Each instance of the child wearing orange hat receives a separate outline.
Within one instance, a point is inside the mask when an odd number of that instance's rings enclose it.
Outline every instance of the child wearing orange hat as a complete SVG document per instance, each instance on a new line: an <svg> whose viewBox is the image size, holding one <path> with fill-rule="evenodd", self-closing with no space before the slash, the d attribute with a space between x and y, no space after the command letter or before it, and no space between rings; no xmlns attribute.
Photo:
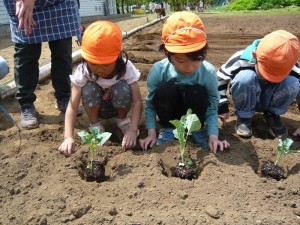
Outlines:
<svg viewBox="0 0 300 225"><path fill-rule="evenodd" d="M125 150L129 149L135 145L138 134L138 127L142 110L142 101L138 81L141 74L128 59L127 55L122 49L122 33L119 27L114 23L107 21L97 21L88 26L84 32L81 45L82 45L81 53L83 58L83 63L79 64L74 74L70 76L72 84L72 92L65 116L65 139L58 149L67 156L72 154L74 141L73 137L78 107L81 99L90 123L90 128L97 127L101 133L105 130L102 124L100 118L104 119L109 118L116 117L117 125L124 135L122 142L122 148ZM131 109L131 120L127 115Z"/></svg>
<svg viewBox="0 0 300 225"><path fill-rule="evenodd" d="M199 17L195 13L183 11L174 13L167 19L163 27L161 39L162 43L161 48L168 57L154 64L149 73L147 81L148 94L146 98L146 105L145 109L146 117L146 126L148 130L148 136L144 139L139 140L141 147L146 150L156 144L159 145L166 143L175 139L173 134L174 126L168 121L178 119L185 115L189 107L198 116L204 128L199 131L192 133L192 140L198 146L205 149L209 147L215 154L218 148L223 149L229 147L228 141L218 141L218 113L217 115L219 97L217 77L214 66L205 60L207 48L207 40L204 25ZM156 135L156 114L158 117L161 128L158 137Z"/></svg>
<svg viewBox="0 0 300 225"><path fill-rule="evenodd" d="M295 99L300 100L300 87L299 83L300 73L299 65L297 61L300 56L300 44L298 38L289 32L282 30L278 30L268 34L261 39L256 40L244 50L239 51L232 55L226 63L218 70L220 98L219 113L223 123L229 117L228 100L226 93L229 82L230 84L230 89L237 117L237 120L235 129L238 135L242 137L250 137L252 134L252 118L256 112L263 112L263 117L269 127L269 131L272 137L285 137L289 134L286 127L282 122L280 116L287 112L289 106Z"/></svg>

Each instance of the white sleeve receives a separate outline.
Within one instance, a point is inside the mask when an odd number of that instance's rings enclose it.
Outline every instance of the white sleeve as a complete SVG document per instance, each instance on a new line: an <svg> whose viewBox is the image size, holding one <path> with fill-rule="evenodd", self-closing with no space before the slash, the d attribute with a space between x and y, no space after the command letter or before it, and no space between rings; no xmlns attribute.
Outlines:
<svg viewBox="0 0 300 225"><path fill-rule="evenodd" d="M82 64L79 64L76 70L73 75L70 75L70 79L72 83L73 84L77 86L82 87L86 84L88 79L86 78L90 75L89 74L87 67L85 63L80 63Z"/></svg>
<svg viewBox="0 0 300 225"><path fill-rule="evenodd" d="M128 84L131 84L139 80L140 76L140 71L134 66L130 60L128 60L126 68L126 72L124 76L124 78Z"/></svg>

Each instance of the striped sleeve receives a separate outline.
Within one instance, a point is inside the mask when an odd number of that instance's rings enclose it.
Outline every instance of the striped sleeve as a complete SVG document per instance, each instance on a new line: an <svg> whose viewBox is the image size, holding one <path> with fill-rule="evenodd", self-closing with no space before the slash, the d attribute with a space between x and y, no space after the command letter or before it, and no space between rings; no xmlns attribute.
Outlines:
<svg viewBox="0 0 300 225"><path fill-rule="evenodd" d="M230 81L234 79L235 75L239 73L242 70L255 70L255 64L251 63L247 60L241 59L241 55L243 54L244 50L241 50L232 55L226 63L222 65L220 69L217 71L218 79L218 89L220 97L218 114L222 114L227 113L229 112L228 101L227 91Z"/></svg>

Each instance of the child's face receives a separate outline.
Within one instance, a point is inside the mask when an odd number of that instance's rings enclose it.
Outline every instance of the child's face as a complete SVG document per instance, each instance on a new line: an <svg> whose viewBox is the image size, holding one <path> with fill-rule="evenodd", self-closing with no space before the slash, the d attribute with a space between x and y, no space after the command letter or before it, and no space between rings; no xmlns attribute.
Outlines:
<svg viewBox="0 0 300 225"><path fill-rule="evenodd" d="M110 64L96 64L88 62L87 63L89 68L93 73L99 77L104 78L110 77L114 71L116 64L116 62L114 62Z"/></svg>
<svg viewBox="0 0 300 225"><path fill-rule="evenodd" d="M191 74L200 66L201 62L202 61L194 61L187 57L186 54L182 54L176 53L177 54L172 54L171 57L172 63L176 69L177 70L183 74L185 75L189 75Z"/></svg>

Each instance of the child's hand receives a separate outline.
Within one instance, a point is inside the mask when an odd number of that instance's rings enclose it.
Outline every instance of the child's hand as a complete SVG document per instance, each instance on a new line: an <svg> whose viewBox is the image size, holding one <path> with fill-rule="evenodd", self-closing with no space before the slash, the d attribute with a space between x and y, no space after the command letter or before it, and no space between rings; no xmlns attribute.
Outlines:
<svg viewBox="0 0 300 225"><path fill-rule="evenodd" d="M129 129L124 136L122 142L122 149L125 151L135 146L136 144L136 142L138 134L138 129L137 131L133 131L130 129Z"/></svg>
<svg viewBox="0 0 300 225"><path fill-rule="evenodd" d="M298 137L300 137L300 126L293 134L293 136Z"/></svg>
<svg viewBox="0 0 300 225"><path fill-rule="evenodd" d="M72 156L70 155L74 153L73 143L74 145L74 139L72 138L65 138L64 142L59 146L58 150L67 157Z"/></svg>
<svg viewBox="0 0 300 225"><path fill-rule="evenodd" d="M220 115L219 116L220 120L221 118L222 124L222 128L224 128L226 123L226 120L229 119L229 113L225 113Z"/></svg>
<svg viewBox="0 0 300 225"><path fill-rule="evenodd" d="M157 140L156 138L156 134L155 129L149 129L148 134L148 136L144 139L140 139L139 142L140 145L143 150L148 150L149 146L151 148L155 145Z"/></svg>
<svg viewBox="0 0 300 225"><path fill-rule="evenodd" d="M225 140L222 141L218 140L218 136L216 135L210 135L209 138L209 147L211 151L211 152L216 153L217 153L217 150L220 149L220 151L224 151L223 150L230 147L230 144Z"/></svg>
<svg viewBox="0 0 300 225"><path fill-rule="evenodd" d="M156 138L150 137L152 136L148 136L144 139L140 139L139 142L140 145L143 150L148 150L148 147L151 148L155 145L156 141Z"/></svg>

